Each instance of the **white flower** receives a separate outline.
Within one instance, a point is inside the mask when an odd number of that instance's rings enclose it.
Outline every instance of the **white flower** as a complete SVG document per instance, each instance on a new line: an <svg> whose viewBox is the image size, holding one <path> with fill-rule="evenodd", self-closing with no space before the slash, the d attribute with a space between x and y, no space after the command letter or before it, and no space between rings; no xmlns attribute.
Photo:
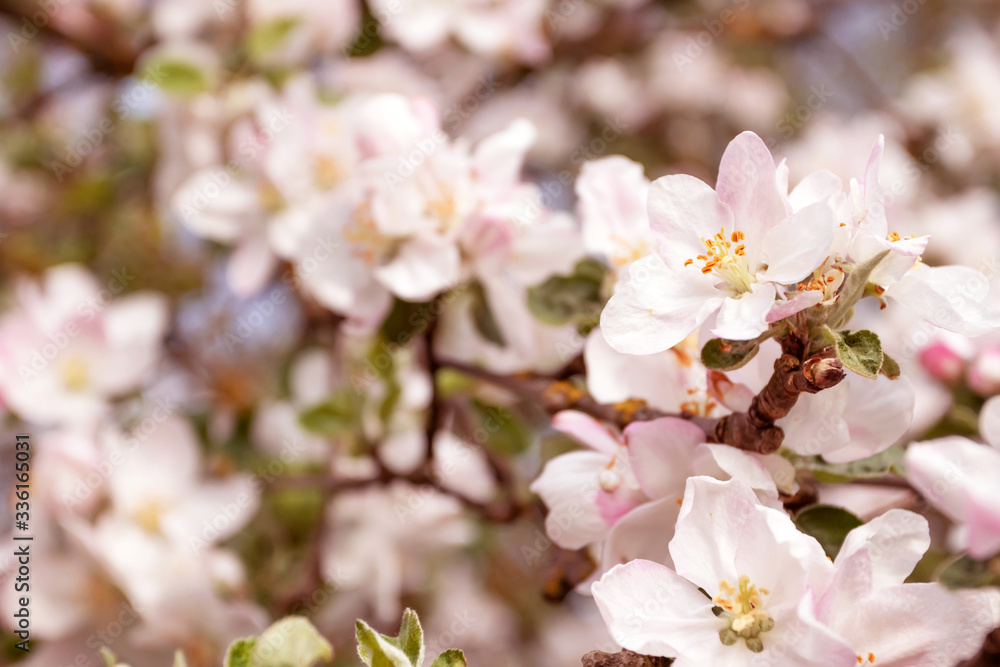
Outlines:
<svg viewBox="0 0 1000 667"><path fill-rule="evenodd" d="M674 568L641 559L614 568L593 585L594 597L614 639L625 648L647 655L673 657L679 667L710 665L754 665L780 667L799 665L852 666L860 663L918 667L956 663L978 651L985 634L1000 622L1000 592L994 589L956 593L936 584L903 584L930 543L927 520L911 512L894 510L850 532L832 565L815 539L799 532L785 512L762 505L749 487L737 480L722 482L703 477L690 478L670 549Z"/></svg>
<svg viewBox="0 0 1000 667"><path fill-rule="evenodd" d="M652 183L649 195L649 222L659 242L659 253L631 264L628 282L620 286L602 314L601 323L605 336L614 349L631 354L650 354L675 346L715 314L712 333L723 338L742 340L756 338L768 328L767 316L775 304L778 287L803 280L824 263L832 247L835 223L833 207L826 201L814 203L795 213L779 185L774 161L760 137L746 131L731 142L721 160L716 191L694 177L683 175L666 176Z"/></svg>
<svg viewBox="0 0 1000 667"><path fill-rule="evenodd" d="M113 298L126 288L131 274L120 270L103 290L94 277L79 265L61 265L47 271L40 284L24 280L18 288L18 307L0 319L0 395L11 410L27 420L42 423L80 423L95 420L105 412L110 399L137 388L159 359L161 339L166 331L168 311L165 298L159 294L139 293Z"/></svg>

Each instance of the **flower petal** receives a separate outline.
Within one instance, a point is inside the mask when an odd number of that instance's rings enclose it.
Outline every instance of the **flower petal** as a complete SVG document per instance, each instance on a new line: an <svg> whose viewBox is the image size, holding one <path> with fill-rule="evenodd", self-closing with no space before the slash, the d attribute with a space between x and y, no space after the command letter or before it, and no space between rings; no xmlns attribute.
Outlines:
<svg viewBox="0 0 1000 667"><path fill-rule="evenodd" d="M857 551L867 550L870 560L872 584L875 590L901 584L911 573L930 545L930 535L928 521L919 514L905 510L891 509L880 516L849 532L835 561L835 567L842 568Z"/></svg>
<svg viewBox="0 0 1000 667"><path fill-rule="evenodd" d="M769 281L781 284L795 283L805 278L823 263L831 251L836 226L835 213L829 201L825 200L810 205L771 227L762 240L761 260L768 265L764 274Z"/></svg>
<svg viewBox="0 0 1000 667"><path fill-rule="evenodd" d="M602 616L614 640L623 647L641 654L651 656L673 657L682 654L688 659L703 658L705 665L714 664L713 654L727 648L718 639L719 621L711 611L712 603L693 585L665 566L646 560L636 560L613 568L592 585L592 592Z"/></svg>
<svg viewBox="0 0 1000 667"><path fill-rule="evenodd" d="M691 469L690 462L696 447L705 440L705 435L701 428L683 419L670 417L630 424L625 431L625 438L628 446L631 466L642 489L652 499L671 497L676 499L683 496L685 483Z"/></svg>
<svg viewBox="0 0 1000 667"><path fill-rule="evenodd" d="M751 132L743 132L731 141L721 158L716 189L719 198L732 212L736 228L745 232L748 240L747 247L748 253L754 250L753 245L760 242L771 227L788 217L792 208L778 186L775 164L768 148L758 136Z"/></svg>
<svg viewBox="0 0 1000 667"><path fill-rule="evenodd" d="M722 298L711 279L696 271L671 271L659 256L653 255L634 262L629 268L629 281L621 285L609 301L601 315L601 329L610 346L621 353L642 355L660 352L676 345L698 328L720 305Z"/></svg>
<svg viewBox="0 0 1000 667"><path fill-rule="evenodd" d="M723 227L730 231L734 229L733 214L722 202L711 187L693 176L679 174L661 177L651 184L648 197L649 224L659 242L660 252L666 262L675 268L679 268L685 260L704 253L705 247L701 239L714 236Z"/></svg>
<svg viewBox="0 0 1000 667"><path fill-rule="evenodd" d="M989 280L981 273L971 268L960 266L932 266L918 265L908 272L896 283L887 288L886 295L895 299L924 319L936 326L967 336L979 336L1000 330L1000 312L987 307L982 303L989 290Z"/></svg>
<svg viewBox="0 0 1000 667"><path fill-rule="evenodd" d="M552 427L570 436L579 442L596 451L612 457L619 451L621 444L605 425L585 413L571 410L564 410L554 415L552 419Z"/></svg>
<svg viewBox="0 0 1000 667"><path fill-rule="evenodd" d="M776 290L772 283L755 283L752 287L752 291L744 294L737 298L726 298L723 302L714 327L711 331L713 335L732 340L752 340L768 329L767 316L775 300Z"/></svg>
<svg viewBox="0 0 1000 667"><path fill-rule="evenodd" d="M673 563L669 550L669 543L673 535L673 529L680 511L680 496L676 497L665 497L636 507L617 522L609 534L602 553L602 565L606 569L638 559L645 559L673 567Z"/></svg>
<svg viewBox="0 0 1000 667"><path fill-rule="evenodd" d="M376 270L376 276L382 284L400 298L412 301L426 300L456 284L459 278L461 260L458 249L453 243L416 237L405 243L392 261Z"/></svg>
<svg viewBox="0 0 1000 667"><path fill-rule="evenodd" d="M986 401L981 410L979 418L979 427L980 433L985 440L995 448L1000 449L1000 396L996 396Z"/></svg>

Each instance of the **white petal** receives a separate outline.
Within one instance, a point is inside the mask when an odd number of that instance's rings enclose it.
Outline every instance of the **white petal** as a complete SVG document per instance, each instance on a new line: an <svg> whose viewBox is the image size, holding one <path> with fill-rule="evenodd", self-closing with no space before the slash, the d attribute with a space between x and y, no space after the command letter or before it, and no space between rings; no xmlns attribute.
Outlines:
<svg viewBox="0 0 1000 667"><path fill-rule="evenodd" d="M681 495L675 497L666 497L638 506L619 520L612 529L605 543L602 555L602 565L606 569L638 559L645 559L673 567L673 562L670 556L669 543L673 536L673 529L680 511Z"/></svg>
<svg viewBox="0 0 1000 667"><path fill-rule="evenodd" d="M1000 449L1000 396L989 399L984 405L981 410L979 418L979 427L980 433L985 440L995 448Z"/></svg>
<svg viewBox="0 0 1000 667"><path fill-rule="evenodd" d="M757 337L768 329L767 316L774 302L776 293L775 286L770 283L755 283L752 287L752 291L744 294L737 298L726 298L723 302L712 334L731 340L749 340Z"/></svg>
<svg viewBox="0 0 1000 667"><path fill-rule="evenodd" d="M850 440L843 447L824 453L824 458L831 462L843 462L857 460L875 455L889 447L900 439L912 423L915 396L912 384L908 377L904 376L891 380L881 375L872 380L850 373L844 383L848 386L848 398L844 411L844 419L847 424Z"/></svg>
<svg viewBox="0 0 1000 667"><path fill-rule="evenodd" d="M654 354L675 346L699 327L719 305L722 298L712 281L699 272L671 271L659 257L654 255L636 261L629 268L629 281L621 285L609 301L601 315L601 329L608 343L617 351L628 354Z"/></svg>
<svg viewBox="0 0 1000 667"><path fill-rule="evenodd" d="M764 273L767 280L781 284L795 283L805 278L823 263L831 251L836 224L834 211L828 200L808 206L770 228L762 240L761 258L768 266Z"/></svg>
<svg viewBox="0 0 1000 667"><path fill-rule="evenodd" d="M811 173L802 179L789 195L789 200L794 211L798 211L812 204L823 201L832 196L837 195L843 191L843 185L839 176L827 170L822 170Z"/></svg>
<svg viewBox="0 0 1000 667"><path fill-rule="evenodd" d="M1000 312L984 306L982 302L989 291L989 282L983 274L971 268L959 266L944 266L930 267L919 265L905 274L896 284L887 287L886 294L912 310L919 316L936 326L968 336L980 336L1000 329Z"/></svg>
<svg viewBox="0 0 1000 667"><path fill-rule="evenodd" d="M712 603L693 585L665 566L645 560L637 560L614 567L592 586L593 595L613 639L623 647L644 655L670 657L681 654L690 659L702 657L705 665L718 664L712 660L713 654L728 648L722 645L718 637L720 623L711 611Z"/></svg>
<svg viewBox="0 0 1000 667"><path fill-rule="evenodd" d="M687 259L704 253L705 247L701 239L714 236L723 227L730 231L734 228L732 212L724 205L711 187L693 176L679 174L665 176L653 182L649 190L648 202L649 224L658 239L661 253L670 266L678 267Z"/></svg>
<svg viewBox="0 0 1000 667"><path fill-rule="evenodd" d="M695 474L712 476L723 480L733 478L743 481L753 489L773 498L777 499L777 487L768 470L756 456L728 445L710 444L701 444L693 455L692 466Z"/></svg>
<svg viewBox="0 0 1000 667"><path fill-rule="evenodd" d="M460 259L458 248L452 243L415 238L403 245L396 257L386 265L376 270L376 275L380 282L400 298L412 301L425 301L455 285L459 279Z"/></svg>
<svg viewBox="0 0 1000 667"><path fill-rule="evenodd" d="M599 492L598 475L607 468L608 460L605 455L595 452L571 452L554 458L547 463L542 473L531 485L530 490L542 498L549 510L546 520L547 535L558 545L568 549L578 549L592 542L604 539L611 527L603 518L595 500L595 495Z"/></svg>
<svg viewBox="0 0 1000 667"><path fill-rule="evenodd" d="M919 514L899 509L891 509L882 515L852 530L847 536L835 561L835 567L842 568L856 551L867 550L870 560L872 585L875 590L901 584L910 573L930 546L930 535L928 521Z"/></svg>

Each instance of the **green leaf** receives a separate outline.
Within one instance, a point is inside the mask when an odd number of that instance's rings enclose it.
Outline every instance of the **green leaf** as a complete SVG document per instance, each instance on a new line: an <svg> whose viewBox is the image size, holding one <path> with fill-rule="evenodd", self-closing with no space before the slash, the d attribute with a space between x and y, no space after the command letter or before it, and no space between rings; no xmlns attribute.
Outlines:
<svg viewBox="0 0 1000 667"><path fill-rule="evenodd" d="M976 561L963 554L960 554L942 564L935 578L942 584L951 589L974 588L1000 585L1000 571L995 563L988 561Z"/></svg>
<svg viewBox="0 0 1000 667"><path fill-rule="evenodd" d="M837 332L837 338L835 346L838 357L845 367L871 380L876 378L883 364L884 356L879 338L875 333L867 330L861 330L854 332Z"/></svg>
<svg viewBox="0 0 1000 667"><path fill-rule="evenodd" d="M330 436L342 434L353 429L357 421L360 409L360 399L357 393L351 389L342 389L332 395L324 402L311 407L302 412L299 416L300 423L305 429L317 434Z"/></svg>
<svg viewBox="0 0 1000 667"><path fill-rule="evenodd" d="M873 257L863 264L857 266L848 275L840 289L836 303L831 308L827 316L827 321L832 327L836 328L844 324L852 308L864 295L866 285L871 274L891 251L886 249Z"/></svg>
<svg viewBox="0 0 1000 667"><path fill-rule="evenodd" d="M406 345L415 337L422 335L435 320L438 309L433 306L431 302L409 302L397 298L382 324L380 335L386 343L402 346Z"/></svg>
<svg viewBox="0 0 1000 667"><path fill-rule="evenodd" d="M560 326L571 323L592 323L598 320L605 304L602 289L606 268L594 259L585 259L578 263L570 276L553 276L543 283L528 290L527 303L530 312L541 322L554 326Z"/></svg>
<svg viewBox="0 0 1000 667"><path fill-rule="evenodd" d="M271 625L256 642L252 649L250 665L254 667L313 667L321 662L327 663L333 659L333 647L306 618L299 616L289 616Z"/></svg>
<svg viewBox="0 0 1000 667"><path fill-rule="evenodd" d="M296 17L280 17L257 25L251 30L246 39L247 52L251 58L258 60L284 43L293 31L300 23L300 19Z"/></svg>
<svg viewBox="0 0 1000 667"><path fill-rule="evenodd" d="M99 652L107 667L116 667L117 663L117 660L113 652L105 646L102 646Z"/></svg>
<svg viewBox="0 0 1000 667"><path fill-rule="evenodd" d="M711 339L702 347L701 358L705 366L710 369L722 371L734 370L742 367L752 360L759 350L759 345L757 341L733 341L721 339Z"/></svg>
<svg viewBox="0 0 1000 667"><path fill-rule="evenodd" d="M358 643L358 653L364 663L370 667L413 667L407 655L387 638L374 630L363 621L359 619L356 623L356 635Z"/></svg>
<svg viewBox="0 0 1000 667"><path fill-rule="evenodd" d="M483 287L477 282L470 286L472 302L471 310L472 318L478 332L487 340L501 347L506 347L506 342L501 329L492 312Z"/></svg>
<svg viewBox="0 0 1000 667"><path fill-rule="evenodd" d="M190 61L163 55L153 57L143 69L144 74L142 79L157 86L167 94L182 96L192 96L209 90L213 84L213 76L209 71Z"/></svg>
<svg viewBox="0 0 1000 667"><path fill-rule="evenodd" d="M250 667L253 648L258 640L254 637L235 640L229 647L226 654L224 662L224 667Z"/></svg>
<svg viewBox="0 0 1000 667"><path fill-rule="evenodd" d="M470 404L472 411L475 415L478 427L475 432L476 443L487 446L496 453L511 456L523 453L531 446L533 439L532 431L524 422L517 418L506 408L473 400Z"/></svg>
<svg viewBox="0 0 1000 667"><path fill-rule="evenodd" d="M414 667L419 667L424 659L424 653L423 632L416 612L408 608L404 612L398 636L392 642L403 651Z"/></svg>
<svg viewBox="0 0 1000 667"><path fill-rule="evenodd" d="M879 372L890 379L897 379L901 374L900 368L897 362L887 354L883 353L883 361Z"/></svg>
<svg viewBox="0 0 1000 667"><path fill-rule="evenodd" d="M795 518L795 523L799 530L816 538L829 558L834 559L849 531L865 523L861 519L846 510L838 507L823 505L815 505L803 509Z"/></svg>
<svg viewBox="0 0 1000 667"><path fill-rule="evenodd" d="M902 475L904 450L900 447L894 445L879 453L867 458L845 463L828 463L818 456L808 457L801 457L788 452L782 452L792 463L796 469L807 470L811 471L815 480L822 483L845 483L861 478L872 478L881 477L893 472Z"/></svg>
<svg viewBox="0 0 1000 667"><path fill-rule="evenodd" d="M467 661L463 651L456 649L449 649L440 654L431 664L431 667L467 667Z"/></svg>

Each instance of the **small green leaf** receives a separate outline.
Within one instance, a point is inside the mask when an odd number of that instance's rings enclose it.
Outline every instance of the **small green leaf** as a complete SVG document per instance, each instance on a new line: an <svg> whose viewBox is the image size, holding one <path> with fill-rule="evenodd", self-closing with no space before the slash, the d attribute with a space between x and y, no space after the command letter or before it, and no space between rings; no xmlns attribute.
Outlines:
<svg viewBox="0 0 1000 667"><path fill-rule="evenodd" d="M142 79L155 85L168 94L187 97L195 95L209 90L213 84L213 76L209 71L195 63L187 60L162 55L153 57L147 66L142 69L145 73Z"/></svg>
<svg viewBox="0 0 1000 667"><path fill-rule="evenodd" d="M477 416L476 443L485 445L495 452L508 456L513 456L524 452L530 447L533 441L533 435L531 429L508 409L474 400L471 402L472 412Z"/></svg>
<svg viewBox="0 0 1000 667"><path fill-rule="evenodd" d="M904 450L900 447L894 445L879 453L867 458L845 463L828 463L818 456L808 457L801 457L786 451L782 452L792 463L796 469L807 470L811 471L815 480L822 483L845 483L861 478L870 478L881 477L891 473L902 475Z"/></svg>
<svg viewBox="0 0 1000 667"><path fill-rule="evenodd" d="M864 295L866 285L871 274L891 251L886 249L873 257L863 264L857 266L848 275L840 289L836 303L831 308L827 317L827 322L834 328L841 326L846 322L846 317L854 306Z"/></svg>
<svg viewBox="0 0 1000 667"><path fill-rule="evenodd" d="M386 637L375 631L366 623L359 619L356 623L356 635L358 643L358 653L364 663L370 667L412 667L412 664L406 654Z"/></svg>
<svg viewBox="0 0 1000 667"><path fill-rule="evenodd" d="M431 667L467 667L467 661L463 651L456 649L449 649L440 654L431 664Z"/></svg>
<svg viewBox="0 0 1000 667"><path fill-rule="evenodd" d="M116 667L117 661L115 656L113 652L105 646L102 646L99 652L107 667Z"/></svg>
<svg viewBox="0 0 1000 667"><path fill-rule="evenodd" d="M435 320L439 309L434 302L409 302L396 298L382 325L380 333L383 340L391 345L406 346L413 338L423 335Z"/></svg>
<svg viewBox="0 0 1000 667"><path fill-rule="evenodd" d="M703 347L701 353L701 360L707 368L720 371L734 370L742 367L752 360L759 350L759 345L756 340L748 341L733 341L721 339L711 339Z"/></svg>
<svg viewBox="0 0 1000 667"><path fill-rule="evenodd" d="M876 378L883 364L884 356L879 338L875 333L867 330L860 330L855 332L838 332L835 346L838 357L845 367L871 380Z"/></svg>
<svg viewBox="0 0 1000 667"><path fill-rule="evenodd" d="M358 394L351 389L342 389L332 395L324 402L307 409L300 414L299 419L302 426L307 430L322 435L338 435L350 431L356 424L360 408L360 400Z"/></svg>
<svg viewBox="0 0 1000 667"><path fill-rule="evenodd" d="M250 667L254 646L258 640L254 637L235 640L229 647L226 654L224 662L224 667Z"/></svg>
<svg viewBox="0 0 1000 667"><path fill-rule="evenodd" d="M963 554L960 554L942 564L937 574L936 579L945 586L952 589L975 588L1000 585L1000 569L996 561L976 561Z"/></svg>
<svg viewBox="0 0 1000 667"><path fill-rule="evenodd" d="M247 53L254 59L258 60L283 44L288 38L292 32L300 23L300 19L296 17L280 17L257 25L249 33L246 40Z"/></svg>
<svg viewBox="0 0 1000 667"><path fill-rule="evenodd" d="M485 339L501 347L506 347L506 342L501 329L492 312L483 287L478 281L470 287L472 299L471 314L477 330Z"/></svg>
<svg viewBox="0 0 1000 667"><path fill-rule="evenodd" d="M829 558L834 559L849 532L864 523L861 519L846 510L838 507L823 505L815 505L803 509L795 518L795 523L799 530L816 538Z"/></svg>
<svg viewBox="0 0 1000 667"><path fill-rule="evenodd" d="M901 374L901 370L897 362L887 354L883 352L883 362L880 369L880 373L890 379L897 379Z"/></svg>
<svg viewBox="0 0 1000 667"><path fill-rule="evenodd" d="M327 663L333 659L333 647L306 618L299 616L289 616L271 625L261 636L253 646L250 665L254 667L313 667L321 662Z"/></svg>
<svg viewBox="0 0 1000 667"><path fill-rule="evenodd" d="M540 321L546 324L557 326L573 323L592 323L598 319L606 301L602 293L602 287L606 268L594 259L587 259L577 263L572 274L568 276L553 276L541 284L528 290L527 303L530 312Z"/></svg>
<svg viewBox="0 0 1000 667"><path fill-rule="evenodd" d="M394 642L407 656L414 667L419 667L424 659L424 653L423 632L416 612L408 608L404 612L399 633Z"/></svg>

